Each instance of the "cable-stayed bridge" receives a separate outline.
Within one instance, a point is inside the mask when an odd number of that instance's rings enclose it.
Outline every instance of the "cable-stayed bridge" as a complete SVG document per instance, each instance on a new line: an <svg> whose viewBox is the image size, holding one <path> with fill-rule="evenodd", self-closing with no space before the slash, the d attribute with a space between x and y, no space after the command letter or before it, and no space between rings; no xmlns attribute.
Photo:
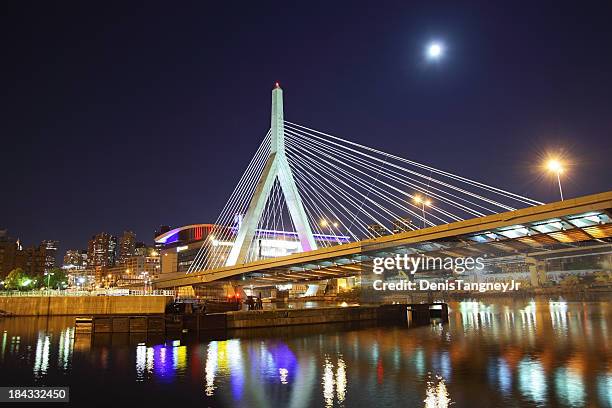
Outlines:
<svg viewBox="0 0 612 408"><path fill-rule="evenodd" d="M612 192L544 205L536 200L344 139L284 119L283 92L277 83L272 92L271 126L229 198L187 272L165 274L154 283L159 288L207 283L222 279L248 279L250 284L267 285L295 281L316 280L357 274L375 256L399 254L441 254L445 256L488 256L511 261L518 254L531 259L539 253L562 253L582 251L587 243L597 247L597 251L610 250Z"/></svg>

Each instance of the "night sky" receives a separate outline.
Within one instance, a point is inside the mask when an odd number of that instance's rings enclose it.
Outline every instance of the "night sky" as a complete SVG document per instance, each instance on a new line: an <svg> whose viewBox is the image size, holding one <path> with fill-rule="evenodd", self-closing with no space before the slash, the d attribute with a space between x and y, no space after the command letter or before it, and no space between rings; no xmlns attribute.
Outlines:
<svg viewBox="0 0 612 408"><path fill-rule="evenodd" d="M0 226L29 246L47 238L61 240L60 253L70 248L85 248L90 235L102 231L119 234L126 228L135 231L139 240L151 242L157 226L213 222L269 127L270 90L277 79L284 90L286 119L547 202L559 200L556 183L538 168L546 152L564 151L572 165L563 181L567 197L612 190L612 3L515 2L505 7L471 1L469 9L454 2L300 2L265 3L261 2L131 2L3 1L0 25L2 48L2 85ZM426 43L436 38L448 46L444 60L428 64L422 54Z"/></svg>

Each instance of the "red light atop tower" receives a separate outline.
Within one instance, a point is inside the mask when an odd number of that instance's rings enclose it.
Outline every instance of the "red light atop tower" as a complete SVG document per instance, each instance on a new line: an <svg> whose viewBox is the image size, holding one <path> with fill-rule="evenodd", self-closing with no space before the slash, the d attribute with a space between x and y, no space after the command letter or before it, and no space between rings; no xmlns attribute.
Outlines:
<svg viewBox="0 0 612 408"><path fill-rule="evenodd" d="M280 88L280 86L279 82L275 82L275 88Z"/></svg>

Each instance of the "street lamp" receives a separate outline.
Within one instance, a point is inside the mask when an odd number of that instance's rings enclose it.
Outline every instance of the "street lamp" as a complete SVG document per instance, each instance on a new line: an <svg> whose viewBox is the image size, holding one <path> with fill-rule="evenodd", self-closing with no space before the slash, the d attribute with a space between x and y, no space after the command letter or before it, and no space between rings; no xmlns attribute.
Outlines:
<svg viewBox="0 0 612 408"><path fill-rule="evenodd" d="M560 180L560 175L564 170L562 163L557 159L553 159L555 158L549 160L546 164L546 169L552 173L556 174L558 182L559 189L561 200L562 201L564 200L562 188Z"/></svg>
<svg viewBox="0 0 612 408"><path fill-rule="evenodd" d="M333 227L337 230L339 226L339 222L337 220L335 221L329 221L325 219L321 219L320 224L321 227L327 227L329 231L330 235L335 236L338 243L340 243L339 239L337 236L338 234L334 232Z"/></svg>
<svg viewBox="0 0 612 408"><path fill-rule="evenodd" d="M417 194L413 198L413 199L416 204L420 204L422 206L423 218L423 228L427 227L426 226L426 216L425 207L427 206L431 206L432 203L430 199L421 197L421 196Z"/></svg>
<svg viewBox="0 0 612 408"><path fill-rule="evenodd" d="M45 275L47 275L47 289L49 289L50 281L50 276L53 275L54 275L54 273L46 272L45 271Z"/></svg>

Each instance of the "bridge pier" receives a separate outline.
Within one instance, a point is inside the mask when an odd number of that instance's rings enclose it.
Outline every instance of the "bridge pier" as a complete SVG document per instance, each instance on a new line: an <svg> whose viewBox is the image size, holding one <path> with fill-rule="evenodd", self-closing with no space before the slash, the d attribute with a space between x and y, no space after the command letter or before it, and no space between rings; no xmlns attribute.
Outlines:
<svg viewBox="0 0 612 408"><path fill-rule="evenodd" d="M530 277L530 282L533 287L540 287L548 281L546 270L546 261L540 260L530 257L526 257L525 261L528 266Z"/></svg>

